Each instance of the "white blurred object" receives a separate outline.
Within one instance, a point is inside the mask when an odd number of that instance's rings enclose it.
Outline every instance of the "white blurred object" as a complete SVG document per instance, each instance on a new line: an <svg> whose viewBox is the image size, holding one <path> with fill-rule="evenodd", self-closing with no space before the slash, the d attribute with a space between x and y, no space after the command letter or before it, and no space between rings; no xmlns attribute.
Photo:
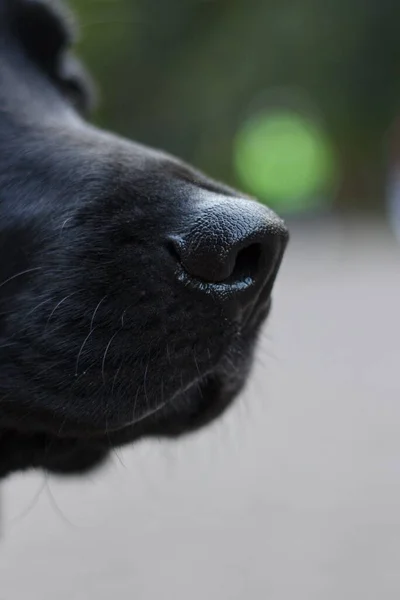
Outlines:
<svg viewBox="0 0 400 600"><path fill-rule="evenodd" d="M394 168L392 172L389 177L388 190L388 214L391 227L398 241L400 241L400 169Z"/></svg>

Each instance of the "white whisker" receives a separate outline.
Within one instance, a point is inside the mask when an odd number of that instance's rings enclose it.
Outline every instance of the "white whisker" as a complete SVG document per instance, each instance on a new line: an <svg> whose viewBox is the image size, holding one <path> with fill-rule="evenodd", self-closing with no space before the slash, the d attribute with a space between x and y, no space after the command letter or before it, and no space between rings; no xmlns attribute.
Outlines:
<svg viewBox="0 0 400 600"><path fill-rule="evenodd" d="M140 389L140 385L137 389L135 396L135 399L133 404L132 415L132 423L136 422L135 421L135 414L138 398L139 393Z"/></svg>
<svg viewBox="0 0 400 600"><path fill-rule="evenodd" d="M193 354L194 360L197 370L198 373L200 378L202 378L203 377L200 371L196 355L195 349L193 347Z"/></svg>
<svg viewBox="0 0 400 600"><path fill-rule="evenodd" d="M51 319L55 312L67 299L76 294L76 292L74 292L64 297L62 300L58 302L52 311L46 323L45 328L46 329Z"/></svg>
<svg viewBox="0 0 400 600"><path fill-rule="evenodd" d="M102 372L103 386L105 383L105 373L104 369L105 367L105 363L108 351L114 339L117 335L119 333L122 331L122 328L120 329L114 333L107 345L106 349L105 350L102 362Z"/></svg>
<svg viewBox="0 0 400 600"><path fill-rule="evenodd" d="M73 217L67 217L69 218L65 219L60 230L60 235L62 234L64 229L66 225Z"/></svg>
<svg viewBox="0 0 400 600"><path fill-rule="evenodd" d="M26 270L14 275L11 277L7 279L0 284L0 288L2 287L11 281L25 274L31 273L40 270L42 270L42 267L36 267L38 268L34 268Z"/></svg>
<svg viewBox="0 0 400 600"><path fill-rule="evenodd" d="M111 392L111 398L113 397L114 389L117 379L123 364L123 362L122 361L116 372L114 376L113 381Z"/></svg>
<svg viewBox="0 0 400 600"><path fill-rule="evenodd" d="M149 402L148 400L146 384L147 380L147 375L150 362L150 358L147 363L144 375L144 392L147 405L149 406Z"/></svg>
<svg viewBox="0 0 400 600"><path fill-rule="evenodd" d="M51 301L51 297L50 299L47 299L39 303L32 309L25 314L25 317L27 317L31 315L34 312L41 306L50 302Z"/></svg>
<svg viewBox="0 0 400 600"><path fill-rule="evenodd" d="M78 373L79 363L82 352L87 342L92 334L96 329L96 327L94 328L92 328L89 333L85 338L80 348L77 358L76 365L75 374L77 377Z"/></svg>
<svg viewBox="0 0 400 600"><path fill-rule="evenodd" d="M90 322L90 327L91 331L93 329L93 325L96 314L104 300L108 297L107 296L106 294L100 301L96 307L92 316L91 323Z"/></svg>

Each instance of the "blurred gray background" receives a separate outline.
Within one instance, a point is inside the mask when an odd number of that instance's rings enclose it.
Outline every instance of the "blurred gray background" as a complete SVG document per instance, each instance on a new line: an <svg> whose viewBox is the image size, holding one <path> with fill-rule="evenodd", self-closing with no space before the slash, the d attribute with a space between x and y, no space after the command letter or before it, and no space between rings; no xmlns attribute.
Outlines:
<svg viewBox="0 0 400 600"><path fill-rule="evenodd" d="M383 0L328 0L322 4L313 0L167 0L74 0L74 6L81 23L80 51L103 90L94 121L144 142L164 148L270 204L287 219L293 236L276 289L273 315L262 336L253 375L244 394L223 420L204 432L177 442L153 442L116 452L107 468L87 479L59 479L33 473L14 476L3 485L2 540L0 546L0 600L99 600L118 599L231 600L397 600L400 595L400 316L400 250L397 242L400 217L400 142L398 111L400 104L400 4Z"/></svg>

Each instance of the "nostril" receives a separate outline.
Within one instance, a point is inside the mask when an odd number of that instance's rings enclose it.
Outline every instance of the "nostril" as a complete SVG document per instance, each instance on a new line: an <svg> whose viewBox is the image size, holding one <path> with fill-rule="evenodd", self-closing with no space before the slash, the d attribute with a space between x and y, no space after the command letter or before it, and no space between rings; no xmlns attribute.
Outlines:
<svg viewBox="0 0 400 600"><path fill-rule="evenodd" d="M263 250L262 244L254 243L240 250L237 255L231 275L226 279L227 283L232 283L244 281L249 278L254 280L257 274Z"/></svg>
<svg viewBox="0 0 400 600"><path fill-rule="evenodd" d="M282 253L286 236L286 228L276 215L264 207L250 200L216 201L203 202L194 215L193 221L189 218L185 233L169 235L168 244L170 253L179 265L179 277L188 276L193 281L202 284L221 285L224 290L231 288L232 293L252 287L256 294L273 272Z"/></svg>
<svg viewBox="0 0 400 600"><path fill-rule="evenodd" d="M169 254L179 263L182 263L181 254L182 241L180 237L172 236L167 240L166 247L166 248Z"/></svg>

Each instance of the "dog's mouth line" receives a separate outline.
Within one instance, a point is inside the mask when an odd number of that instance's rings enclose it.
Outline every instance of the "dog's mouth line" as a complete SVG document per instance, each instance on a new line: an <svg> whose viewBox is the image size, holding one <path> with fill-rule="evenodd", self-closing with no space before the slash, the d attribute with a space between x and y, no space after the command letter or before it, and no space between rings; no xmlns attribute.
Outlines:
<svg viewBox="0 0 400 600"><path fill-rule="evenodd" d="M211 368L202 375L179 389L167 400L162 401L155 407L147 410L140 416L131 420L123 426L115 429L115 431L129 427L133 427L152 417L159 412L168 406L173 404L174 400L185 395L191 390L195 388L201 388L206 386L210 378L213 374L213 370Z"/></svg>
<svg viewBox="0 0 400 600"><path fill-rule="evenodd" d="M104 427L103 426L91 428L91 432L86 429L86 434L91 438L105 435L109 432L117 432L127 428L134 427L149 419L165 408L172 405L179 398L183 397L192 389L205 387L212 378L217 375L218 365L214 364L200 370L195 376L193 375L187 383L181 385L164 399L160 397L155 400L156 405L152 402L153 406L145 408L143 412L136 417L114 426L110 423ZM77 424L71 416L71 422L62 417L63 424L59 429L56 437L63 438L75 437L78 432L76 428L86 428L88 423L81 422ZM57 414L47 413L43 415L46 420L55 418L57 420ZM135 398L135 392L132 395L132 407L134 412ZM10 402L10 398L2 398L4 405ZM39 427L38 433L46 433L46 430ZM9 404L11 409L12 403Z"/></svg>
<svg viewBox="0 0 400 600"><path fill-rule="evenodd" d="M130 427L135 426L149 418L153 416L164 408L171 401L164 401L164 402L156 406L155 408L147 410L144 414L137 418L132 420L122 427L121 427L114 429L114 431L118 431L121 429L125 429L126 427Z"/></svg>

